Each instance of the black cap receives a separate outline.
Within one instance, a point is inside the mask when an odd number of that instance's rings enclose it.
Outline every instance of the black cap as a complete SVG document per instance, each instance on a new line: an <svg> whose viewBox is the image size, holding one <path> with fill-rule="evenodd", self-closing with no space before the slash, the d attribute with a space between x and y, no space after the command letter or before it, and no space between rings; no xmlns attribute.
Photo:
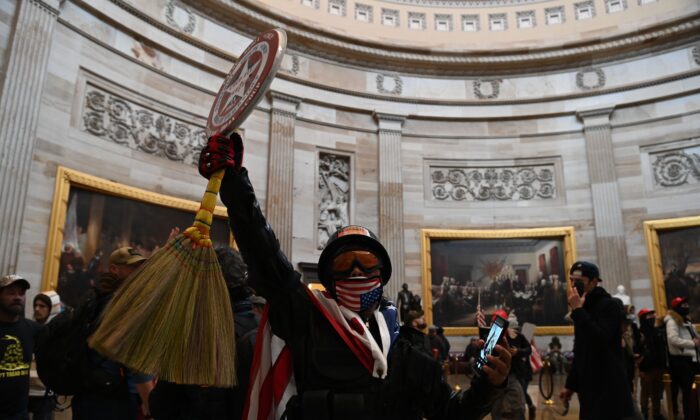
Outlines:
<svg viewBox="0 0 700 420"><path fill-rule="evenodd" d="M570 275L578 275L587 277L590 279L596 279L600 280L600 276L598 267L594 264L590 262L586 261L576 261L572 266L570 270Z"/></svg>

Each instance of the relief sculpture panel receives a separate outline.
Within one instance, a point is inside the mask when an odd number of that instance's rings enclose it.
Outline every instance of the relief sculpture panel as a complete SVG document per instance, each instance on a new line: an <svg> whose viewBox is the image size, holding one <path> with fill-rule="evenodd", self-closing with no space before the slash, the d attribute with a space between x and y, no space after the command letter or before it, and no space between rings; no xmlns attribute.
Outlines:
<svg viewBox="0 0 700 420"><path fill-rule="evenodd" d="M328 239L338 228L350 224L350 199L351 189L350 156L345 156L332 153L320 152L319 157L317 190L319 199L318 203L317 246L319 250L324 248Z"/></svg>

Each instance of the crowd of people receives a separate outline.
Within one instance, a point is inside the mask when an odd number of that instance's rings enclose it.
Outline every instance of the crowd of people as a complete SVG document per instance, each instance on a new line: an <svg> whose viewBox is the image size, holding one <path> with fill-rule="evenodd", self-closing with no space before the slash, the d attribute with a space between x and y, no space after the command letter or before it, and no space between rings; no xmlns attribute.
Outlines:
<svg viewBox="0 0 700 420"><path fill-rule="evenodd" d="M136 273L148 258L132 247L115 248L82 297L76 298L75 308L62 312L61 296L51 291L35 295L33 321L24 317L26 293L31 284L19 275L7 275L0 280L0 418L13 420L50 419L57 403L51 386L45 386L30 373L35 353L40 377L65 366L49 365L41 355L50 350L61 325L77 326L78 350L63 362L76 367L70 375L73 419L240 419L269 418L338 420L345 419L480 419L490 413L493 419L534 419L536 408L526 390L533 374L531 366L532 343L522 335L515 315L517 301L492 315L509 320L505 333L466 389L451 389L442 370L450 355L450 344L440 326L427 326L424 313L407 292L399 296L400 309L384 297L384 287L391 278L392 267L388 252L371 231L361 226L343 226L330 235L317 265L324 291L308 289L281 249L274 232L263 215L242 161L242 139L236 133L229 137L213 136L200 158L200 172L207 178L219 169L226 169L220 191L239 250L218 249L217 256L229 293L235 327L237 384L232 389L159 381L154 372L136 372L88 348L86 337L98 327L104 310L125 280ZM565 293L574 327L574 356L561 397L565 402L578 393L581 419L623 419L635 416L632 394L634 371L639 368L641 383L640 402L644 416L660 419L661 375L668 366L674 385L674 399L681 392L683 405L673 407L690 419L697 413L691 403L692 381L697 365L700 340L688 319L688 299L676 298L662 325L651 310L639 311L639 327L626 315L621 302L602 289L597 266L580 260L571 267L569 288L557 279L536 289L518 289L517 297L526 299L554 290ZM465 351L466 360L480 359L483 340L474 338ZM66 267L90 271L67 261L70 254L66 249ZM553 340L549 348L561 352L561 343ZM488 329L482 312L478 326ZM445 294L460 291L447 284Z"/></svg>

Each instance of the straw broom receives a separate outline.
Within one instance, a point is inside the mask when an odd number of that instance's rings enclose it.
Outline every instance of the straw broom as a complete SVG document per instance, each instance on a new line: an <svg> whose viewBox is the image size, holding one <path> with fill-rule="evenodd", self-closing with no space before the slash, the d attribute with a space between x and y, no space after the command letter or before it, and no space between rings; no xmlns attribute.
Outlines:
<svg viewBox="0 0 700 420"><path fill-rule="evenodd" d="M100 353L138 372L157 374L159 378L175 383L230 387L235 385L234 359L235 353L233 317L227 288L209 235L216 199L224 173L222 169L211 176L193 225L172 239L149 259L120 286L105 311L99 327L88 341L89 345Z"/></svg>

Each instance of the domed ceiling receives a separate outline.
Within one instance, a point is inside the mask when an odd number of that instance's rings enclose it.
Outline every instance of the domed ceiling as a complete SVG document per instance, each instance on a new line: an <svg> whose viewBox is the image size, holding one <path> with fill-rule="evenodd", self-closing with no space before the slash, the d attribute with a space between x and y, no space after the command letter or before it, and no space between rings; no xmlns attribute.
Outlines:
<svg viewBox="0 0 700 420"><path fill-rule="evenodd" d="M350 64L406 72L452 75L485 74L502 74L581 66L626 56L694 38L700 38L700 3L696 0L236 0L184 0L193 8L241 31L252 34L271 27L282 27L287 31L292 49Z"/></svg>

